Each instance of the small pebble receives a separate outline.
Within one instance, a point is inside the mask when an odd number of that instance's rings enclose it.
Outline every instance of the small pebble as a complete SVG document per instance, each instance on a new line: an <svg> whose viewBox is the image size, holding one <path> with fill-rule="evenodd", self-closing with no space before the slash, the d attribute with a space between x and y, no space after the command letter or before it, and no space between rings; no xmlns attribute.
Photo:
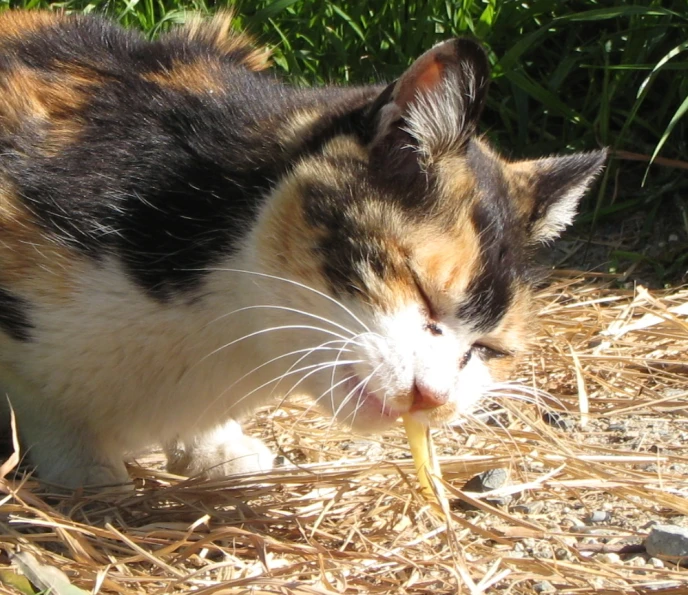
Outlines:
<svg viewBox="0 0 688 595"><path fill-rule="evenodd" d="M619 555L615 553L602 553L595 556L597 560L604 563L621 564L621 559Z"/></svg>
<svg viewBox="0 0 688 595"><path fill-rule="evenodd" d="M567 515L564 519L565 523L570 523L569 530L576 532L580 531L582 529L586 528L586 525L578 518L571 515Z"/></svg>
<svg viewBox="0 0 688 595"><path fill-rule="evenodd" d="M668 240L670 242L677 242L679 239L678 235L675 233L671 233L670 235L669 233Z"/></svg>
<svg viewBox="0 0 688 595"><path fill-rule="evenodd" d="M660 569L665 567L664 563L661 559L653 557L648 560L648 562L653 568Z"/></svg>
<svg viewBox="0 0 688 595"><path fill-rule="evenodd" d="M599 523L604 522L608 520L610 516L608 512L604 511L593 511L587 519L588 522L595 523Z"/></svg>
<svg viewBox="0 0 688 595"><path fill-rule="evenodd" d="M630 566L637 567L642 567L646 565L646 561L644 557L640 556L636 556L626 561L628 562L625 563Z"/></svg>
<svg viewBox="0 0 688 595"><path fill-rule="evenodd" d="M555 558L555 554L554 549L550 543L546 542L539 542L533 547L532 552L532 556L535 558L546 559L550 560Z"/></svg>
<svg viewBox="0 0 688 595"><path fill-rule="evenodd" d="M537 593L549 593L556 592L556 588L548 581L545 580L534 584L533 587L533 591Z"/></svg>
<svg viewBox="0 0 688 595"><path fill-rule="evenodd" d="M557 548L554 553L557 560L566 560L570 558L570 552L565 548Z"/></svg>

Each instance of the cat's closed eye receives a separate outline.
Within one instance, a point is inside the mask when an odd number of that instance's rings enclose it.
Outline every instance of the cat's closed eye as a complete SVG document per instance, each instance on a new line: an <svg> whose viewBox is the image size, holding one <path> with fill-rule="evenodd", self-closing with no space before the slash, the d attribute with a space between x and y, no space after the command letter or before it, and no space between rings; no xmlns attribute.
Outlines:
<svg viewBox="0 0 688 595"><path fill-rule="evenodd" d="M502 348L485 343L477 342L472 345L472 351L479 357L484 360L488 360L504 358L515 355L511 352Z"/></svg>

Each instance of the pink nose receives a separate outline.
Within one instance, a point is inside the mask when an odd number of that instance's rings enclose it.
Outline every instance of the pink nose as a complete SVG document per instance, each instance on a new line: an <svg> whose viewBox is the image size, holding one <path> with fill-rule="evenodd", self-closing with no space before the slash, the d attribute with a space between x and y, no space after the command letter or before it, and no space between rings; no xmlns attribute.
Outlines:
<svg viewBox="0 0 688 595"><path fill-rule="evenodd" d="M417 381L416 380L413 390L413 399L410 412L433 409L444 405L448 399L448 395L443 392L438 392L423 384Z"/></svg>

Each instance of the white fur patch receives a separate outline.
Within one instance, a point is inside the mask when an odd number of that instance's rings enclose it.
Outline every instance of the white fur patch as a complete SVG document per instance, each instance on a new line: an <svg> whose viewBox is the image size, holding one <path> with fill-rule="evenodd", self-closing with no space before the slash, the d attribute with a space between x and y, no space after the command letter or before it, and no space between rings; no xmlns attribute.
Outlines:
<svg viewBox="0 0 688 595"><path fill-rule="evenodd" d="M533 227L532 237L535 242L547 243L557 238L573 221L577 213L579 201L587 189L587 182L581 186L573 189L566 193L559 199L549 206L543 217L536 222Z"/></svg>
<svg viewBox="0 0 688 595"><path fill-rule="evenodd" d="M166 452L168 459L167 470L178 475L193 477L220 478L236 474L270 471L273 467L274 456L267 446L258 439L244 434L239 424L234 419L206 433L194 436L186 440L176 440L167 445Z"/></svg>
<svg viewBox="0 0 688 595"><path fill-rule="evenodd" d="M359 344L352 347L362 362L352 366L358 380L365 382L366 395L352 394L343 388L336 390L334 403L324 402L340 420L360 431L379 432L390 426L402 414L406 413L411 405L410 398L415 385L435 394L443 396L454 415L470 411L481 397L491 381L488 369L479 358L473 357L462 370L458 364L476 339L458 322L448 319L442 326L442 335L435 335L427 330L425 318L419 304L411 304L390 314L380 315L370 322L370 332L361 336ZM429 421L425 413L417 411L416 416L425 422ZM350 385L343 385L350 390Z"/></svg>
<svg viewBox="0 0 688 595"><path fill-rule="evenodd" d="M455 150L473 130L466 126L467 106L476 99L477 84L475 74L470 65L467 65L463 84L457 75L449 73L437 89L428 92L418 93L408 107L406 131L419 142L418 149L425 159L428 160Z"/></svg>

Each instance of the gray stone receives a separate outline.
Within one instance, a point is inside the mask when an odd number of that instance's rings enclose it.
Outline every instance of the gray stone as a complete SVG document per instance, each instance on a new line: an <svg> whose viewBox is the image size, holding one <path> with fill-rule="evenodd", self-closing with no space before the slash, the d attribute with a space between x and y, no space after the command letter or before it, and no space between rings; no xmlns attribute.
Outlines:
<svg viewBox="0 0 688 595"><path fill-rule="evenodd" d="M509 475L508 469L504 468L493 469L487 470L475 476L465 483L462 489L464 491L481 493L490 491L504 486L507 482ZM507 495L503 497L486 499L486 502L494 506L507 506L511 501L512 497ZM468 511L476 510L476 507L468 503L461 501L457 501L458 508Z"/></svg>
<svg viewBox="0 0 688 595"><path fill-rule="evenodd" d="M647 552L651 557L678 562L684 563L688 562L688 529L674 525L655 525L651 530L644 543Z"/></svg>
<svg viewBox="0 0 688 595"><path fill-rule="evenodd" d="M490 491L504 486L508 479L508 469L504 468L498 468L485 471L471 479L463 488L468 491L483 492Z"/></svg>

